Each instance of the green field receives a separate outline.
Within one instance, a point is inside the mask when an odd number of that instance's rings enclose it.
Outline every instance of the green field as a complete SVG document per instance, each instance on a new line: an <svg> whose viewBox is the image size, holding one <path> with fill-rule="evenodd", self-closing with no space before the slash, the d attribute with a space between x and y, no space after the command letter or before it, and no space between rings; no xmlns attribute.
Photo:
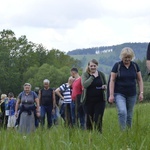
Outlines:
<svg viewBox="0 0 150 150"><path fill-rule="evenodd" d="M28 135L24 135L20 134L14 130L15 131L10 131L0 130L0 150L49 150L47 149L54 150L150 150L150 103L144 103L142 104L137 104L135 108L134 113L133 125L132 129L125 131L120 131L119 129L117 117L117 112L115 108L106 108L104 117L103 128L103 134L98 133L96 130L92 131L82 130L76 128L72 129L65 128L61 123L57 126L52 127L50 130L44 129L46 130L41 130L40 128L35 132Z"/></svg>

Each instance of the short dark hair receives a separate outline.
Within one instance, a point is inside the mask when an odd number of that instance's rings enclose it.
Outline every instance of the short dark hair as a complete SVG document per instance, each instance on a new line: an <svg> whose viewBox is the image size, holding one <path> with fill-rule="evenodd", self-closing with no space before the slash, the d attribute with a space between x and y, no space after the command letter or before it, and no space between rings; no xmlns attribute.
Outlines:
<svg viewBox="0 0 150 150"><path fill-rule="evenodd" d="M13 96L14 98L14 95L11 91L8 95L8 97L12 98Z"/></svg>
<svg viewBox="0 0 150 150"><path fill-rule="evenodd" d="M72 68L71 71L74 71L78 73L78 69L76 68Z"/></svg>

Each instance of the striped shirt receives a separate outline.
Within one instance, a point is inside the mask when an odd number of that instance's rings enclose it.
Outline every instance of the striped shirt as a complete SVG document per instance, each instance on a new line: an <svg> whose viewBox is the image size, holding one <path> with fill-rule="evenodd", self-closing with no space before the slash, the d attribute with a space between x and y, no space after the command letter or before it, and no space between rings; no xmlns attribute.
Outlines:
<svg viewBox="0 0 150 150"><path fill-rule="evenodd" d="M59 87L61 92L62 92L62 94L64 97L64 103L71 103L72 99L71 98L71 90L67 83L66 83L64 84L63 84Z"/></svg>

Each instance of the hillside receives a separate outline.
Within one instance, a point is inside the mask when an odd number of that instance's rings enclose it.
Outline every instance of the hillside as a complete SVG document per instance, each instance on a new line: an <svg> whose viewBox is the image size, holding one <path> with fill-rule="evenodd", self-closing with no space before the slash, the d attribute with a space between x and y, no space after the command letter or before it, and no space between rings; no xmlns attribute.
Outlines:
<svg viewBox="0 0 150 150"><path fill-rule="evenodd" d="M107 74L109 74L114 63L120 60L119 57L120 53L122 49L122 48L126 47L130 47L134 50L135 54L135 61L138 60L143 60L146 56L146 54L148 43L124 43L124 44L109 46L96 47L92 48L82 49L78 49L71 51L68 52L68 55L72 56L72 57L81 61L81 67L84 68L85 68L89 60L93 59L94 58L98 60L100 64L99 67L100 70Z"/></svg>

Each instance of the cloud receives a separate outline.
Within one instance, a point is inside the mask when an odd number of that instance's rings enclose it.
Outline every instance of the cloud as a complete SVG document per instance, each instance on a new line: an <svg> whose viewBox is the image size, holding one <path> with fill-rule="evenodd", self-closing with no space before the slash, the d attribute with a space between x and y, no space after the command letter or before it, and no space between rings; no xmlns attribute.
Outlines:
<svg viewBox="0 0 150 150"><path fill-rule="evenodd" d="M150 12L150 8L149 10L150 5L150 1L148 0L136 1L138 0L112 0L114 1L108 0L101 0L102 8L103 8L103 12L105 16L109 16L125 18L134 18L144 16L149 16Z"/></svg>
<svg viewBox="0 0 150 150"><path fill-rule="evenodd" d="M84 0L78 0L74 1L66 0L54 0L56 1L50 0L40 0L34 1L36 0L28 1L30 0L25 1L23 0L23 3L21 3L17 0L15 0L17 4L17 9L15 9L14 3L10 3L13 5L12 6L7 12L4 8L1 12L6 15L5 16L1 22L10 20L9 21L15 26L25 26L37 27L58 28L64 28L73 27L78 21L90 18L100 17L101 12L99 10L98 0L94 2L91 0L88 1ZM6 8L6 4L8 0L3 4L5 8ZM2 12L6 11L5 12L5 13Z"/></svg>
<svg viewBox="0 0 150 150"><path fill-rule="evenodd" d="M6 0L1 2L0 15L0 30L5 29L10 29L14 31L18 37L22 35L26 35L29 40L36 43L41 43L49 49L56 48L61 50L66 51L78 48L93 47L117 44L127 42L148 42L150 38L150 1L148 0L136 1L138 0L71 0L18 0Z"/></svg>

